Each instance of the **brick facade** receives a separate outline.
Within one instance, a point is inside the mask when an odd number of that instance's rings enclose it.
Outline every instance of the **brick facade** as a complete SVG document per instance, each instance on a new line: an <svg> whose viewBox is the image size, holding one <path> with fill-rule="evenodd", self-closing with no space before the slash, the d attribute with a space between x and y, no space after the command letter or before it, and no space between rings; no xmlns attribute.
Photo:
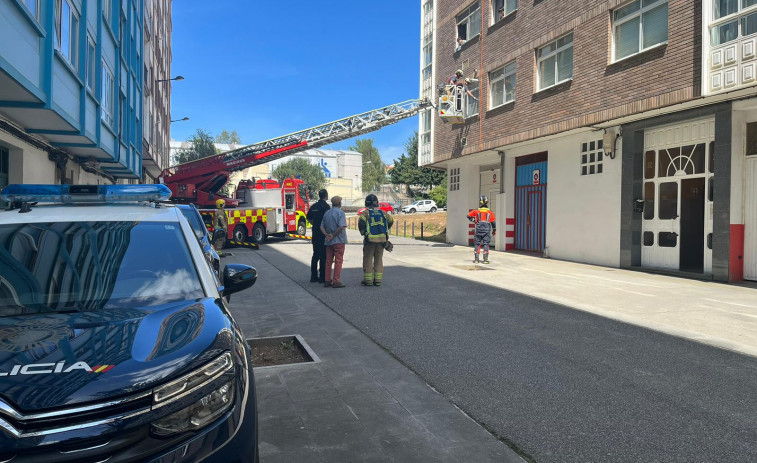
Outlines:
<svg viewBox="0 0 757 463"><path fill-rule="evenodd" d="M491 0L481 0L482 34L466 42L460 51L455 52L456 14L474 3L458 0L437 0L436 5L435 61L437 84L460 68L464 69L466 77L480 78L480 112L463 124L434 124L434 163L599 123L699 98L701 91L701 29L702 19L701 2L668 0L668 42L617 63L612 63L611 11L623 2L616 0L550 0L520 1L517 10L491 26ZM573 35L573 79L536 93L536 49L571 31ZM517 59L516 90L515 101L488 111L488 72Z"/></svg>

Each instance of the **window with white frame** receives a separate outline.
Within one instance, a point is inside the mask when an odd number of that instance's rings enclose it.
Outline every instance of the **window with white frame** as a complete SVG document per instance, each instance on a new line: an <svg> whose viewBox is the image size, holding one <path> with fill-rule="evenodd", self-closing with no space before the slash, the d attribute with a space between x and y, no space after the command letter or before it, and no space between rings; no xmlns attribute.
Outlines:
<svg viewBox="0 0 757 463"><path fill-rule="evenodd" d="M537 50L537 58L539 79L538 80L539 85L537 89L542 90L551 87L565 81L572 79L573 73L573 34L570 33L542 47Z"/></svg>
<svg viewBox="0 0 757 463"><path fill-rule="evenodd" d="M24 4L35 19L39 22L41 15L41 9L40 0L24 0Z"/></svg>
<svg viewBox="0 0 757 463"><path fill-rule="evenodd" d="M74 68L78 70L78 59L79 15L69 2L69 0L55 0L55 46L59 51Z"/></svg>
<svg viewBox="0 0 757 463"><path fill-rule="evenodd" d="M757 0L712 0L713 8L713 20L710 24L710 39L712 46L716 46L724 44L742 37L748 36L757 33Z"/></svg>
<svg viewBox="0 0 757 463"><path fill-rule="evenodd" d="M516 81L516 62L514 61L506 65L489 73L490 89L490 109L492 109L514 101L515 97Z"/></svg>
<svg viewBox="0 0 757 463"><path fill-rule="evenodd" d="M513 12L518 8L518 0L491 0L491 4L492 6L491 10L492 14L492 24L504 18Z"/></svg>
<svg viewBox="0 0 757 463"><path fill-rule="evenodd" d="M580 172L582 176L587 175L601 174L603 171L603 162L604 158L603 141L601 138L600 140L587 142L582 143L581 156L581 170Z"/></svg>
<svg viewBox="0 0 757 463"><path fill-rule="evenodd" d="M92 37L87 33L87 42L86 71L86 84L88 88L94 92L96 84L95 82L96 70L96 58L95 54L96 50L94 41Z"/></svg>
<svg viewBox="0 0 757 463"><path fill-rule="evenodd" d="M481 21L480 4L477 0L477 2L465 10L456 17L457 27L457 39L469 40L480 34Z"/></svg>
<svg viewBox="0 0 757 463"><path fill-rule="evenodd" d="M479 114L479 103L480 89L479 82L470 82L467 87L473 96L472 98L466 91L465 97L466 99L465 116L466 118L474 116Z"/></svg>
<svg viewBox="0 0 757 463"><path fill-rule="evenodd" d="M619 60L666 42L668 38L668 0L637 0L613 10L613 38L614 42L613 53L614 60Z"/></svg>
<svg viewBox="0 0 757 463"><path fill-rule="evenodd" d="M449 170L449 191L458 191L460 188L460 168L454 168Z"/></svg>
<svg viewBox="0 0 757 463"><path fill-rule="evenodd" d="M431 78L432 70L433 50L431 41L423 47L423 66L422 73L423 79Z"/></svg>
<svg viewBox="0 0 757 463"><path fill-rule="evenodd" d="M101 118L113 128L113 118L115 90L114 87L114 77L112 72L105 61L102 61L102 80L101 87L102 91L101 96Z"/></svg>
<svg viewBox="0 0 757 463"><path fill-rule="evenodd" d="M431 128L432 112L429 108L428 110L424 110L421 114L421 144L429 144L431 141Z"/></svg>

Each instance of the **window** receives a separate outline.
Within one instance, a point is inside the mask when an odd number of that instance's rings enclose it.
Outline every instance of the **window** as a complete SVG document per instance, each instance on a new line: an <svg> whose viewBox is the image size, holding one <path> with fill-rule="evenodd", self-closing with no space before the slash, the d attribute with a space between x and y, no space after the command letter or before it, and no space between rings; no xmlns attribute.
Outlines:
<svg viewBox="0 0 757 463"><path fill-rule="evenodd" d="M460 188L460 168L454 168L450 170L449 179L449 191L458 191Z"/></svg>
<svg viewBox="0 0 757 463"><path fill-rule="evenodd" d="M757 5L757 0L741 0L740 5L738 0L713 0L713 23L710 28L710 39L713 46L721 45L737 39L757 33L757 10L751 6ZM723 21L723 17L728 17Z"/></svg>
<svg viewBox="0 0 757 463"><path fill-rule="evenodd" d="M479 104L480 88L478 82L471 82L468 86L468 90L473 94L473 98L466 93L465 96L466 102L465 113L465 117L471 117L477 115L479 112Z"/></svg>
<svg viewBox="0 0 757 463"><path fill-rule="evenodd" d="M27 8L33 17L39 22L40 20L41 11L40 4L40 0L24 0L24 4Z"/></svg>
<svg viewBox="0 0 757 463"><path fill-rule="evenodd" d="M55 5L55 46L71 65L78 70L78 44L79 16L69 3L69 0L56 0Z"/></svg>
<svg viewBox="0 0 757 463"><path fill-rule="evenodd" d="M421 117L421 144L429 144L431 141L431 128L432 112L430 109L422 112Z"/></svg>
<svg viewBox="0 0 757 463"><path fill-rule="evenodd" d="M619 60L640 52L659 44L667 42L668 38L668 0L637 0L613 11L614 59Z"/></svg>
<svg viewBox="0 0 757 463"><path fill-rule="evenodd" d="M88 33L87 40L87 60L86 67L87 65L86 83L88 88L94 92L96 83L95 84L96 66L95 45L94 41Z"/></svg>
<svg viewBox="0 0 757 463"><path fill-rule="evenodd" d="M746 156L752 156L757 155L757 122L750 122L746 124ZM712 168L710 168L710 172L714 172ZM713 157L711 154L711 160Z"/></svg>
<svg viewBox="0 0 757 463"><path fill-rule="evenodd" d="M492 7L491 9L493 17L492 23L495 23L515 11L518 7L518 0L492 0Z"/></svg>
<svg viewBox="0 0 757 463"><path fill-rule="evenodd" d="M539 91L571 79L573 75L573 34L571 33L548 44L537 51L537 55L539 79Z"/></svg>
<svg viewBox="0 0 757 463"><path fill-rule="evenodd" d="M603 140L600 140L582 143L581 158L581 175L591 175L603 173L603 161L604 155L603 144Z"/></svg>
<svg viewBox="0 0 757 463"><path fill-rule="evenodd" d="M113 126L114 94L114 79L112 71L111 72L104 60L102 63L102 82L101 87L102 91L101 98L101 118L110 125Z"/></svg>
<svg viewBox="0 0 757 463"><path fill-rule="evenodd" d="M112 0L103 0L103 14L104 18L108 24L112 25Z"/></svg>
<svg viewBox="0 0 757 463"><path fill-rule="evenodd" d="M423 47L423 57L424 57L422 73L423 79L428 79L432 77L432 68L433 54L432 43L429 43Z"/></svg>
<svg viewBox="0 0 757 463"><path fill-rule="evenodd" d="M514 61L502 67L489 73L490 87L490 108L495 108L507 103L514 101L515 97L516 81L516 62Z"/></svg>
<svg viewBox="0 0 757 463"><path fill-rule="evenodd" d="M461 14L457 16L457 39L469 40L480 34L481 19L480 12L480 5L477 1L475 4L465 10Z"/></svg>

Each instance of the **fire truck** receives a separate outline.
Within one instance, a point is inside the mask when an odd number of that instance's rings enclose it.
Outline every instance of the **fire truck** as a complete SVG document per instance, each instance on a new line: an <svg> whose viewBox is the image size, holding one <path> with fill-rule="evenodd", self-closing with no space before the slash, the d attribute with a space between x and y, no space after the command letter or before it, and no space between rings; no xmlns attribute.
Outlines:
<svg viewBox="0 0 757 463"><path fill-rule="evenodd" d="M374 131L415 115L432 104L428 99L406 101L347 117L339 120L216 155L173 166L164 170L158 179L172 191L172 200L181 203L195 203L207 222L214 225L215 203L218 199L224 199L228 221L228 240L238 242L252 241L260 244L269 235L281 236L290 233L304 234L307 224L304 217L309 207L309 199L306 185L299 179L242 181L234 198L228 198L218 193L228 181L231 173L288 156L309 149L319 147Z"/></svg>

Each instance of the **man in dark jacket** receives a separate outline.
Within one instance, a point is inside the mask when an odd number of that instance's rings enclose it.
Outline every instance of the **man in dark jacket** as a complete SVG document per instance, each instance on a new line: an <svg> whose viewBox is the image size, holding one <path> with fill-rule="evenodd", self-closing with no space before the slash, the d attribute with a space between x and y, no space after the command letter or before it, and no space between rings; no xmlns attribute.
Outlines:
<svg viewBox="0 0 757 463"><path fill-rule="evenodd" d="M324 214L331 208L326 201L329 197L326 189L319 190L319 201L312 205L309 210L306 217L312 226L312 239L313 255L311 259L311 277L310 282L316 282L325 283L325 269L326 255L325 236L320 229L321 224Z"/></svg>

